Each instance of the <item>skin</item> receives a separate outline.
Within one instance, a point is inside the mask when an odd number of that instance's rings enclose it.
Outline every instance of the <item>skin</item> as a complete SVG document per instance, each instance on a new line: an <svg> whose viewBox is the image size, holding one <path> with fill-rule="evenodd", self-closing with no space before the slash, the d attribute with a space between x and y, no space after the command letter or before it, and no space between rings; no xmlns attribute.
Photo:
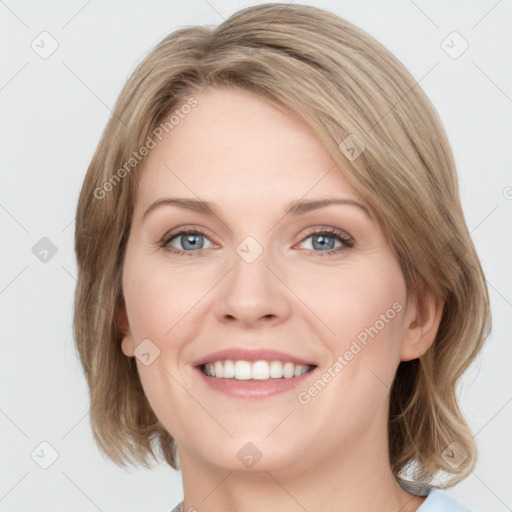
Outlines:
<svg viewBox="0 0 512 512"><path fill-rule="evenodd" d="M203 512L223 510L258 511L268 509L284 511L415 511L425 499L406 494L398 485L390 469L387 440L389 390L399 362L421 356L433 342L442 313L442 302L425 291L420 300L408 295L400 266L373 212L351 186L308 126L262 99L243 90L208 89L195 96L199 103L148 155L139 186L123 272L123 286L126 308L119 318L125 335L121 351L130 358L141 341L149 338L161 353L148 367L136 359L143 388L158 419L177 441L184 487L184 511L194 508ZM232 347L270 347L315 362L320 368L298 389L260 400L231 398L209 388L190 363L211 352ZM396 302L403 308L308 404L300 404L296 397L322 375L351 345L356 336L377 321ZM155 200L175 196L211 201L219 212L212 216L167 205L155 208L143 219L143 214ZM340 197L357 202L369 210L348 204L332 205L294 217L283 212L291 200ZM316 243L323 227L340 229L354 240L354 245L328 256ZM191 249L185 236L175 238L169 245L189 253L179 256L158 244L173 229L201 229L206 233L197 240L204 248ZM248 235L254 238L264 251L253 263L247 263L235 250ZM251 468L241 463L236 453L249 441L261 452L261 459ZM328 249L344 246L337 238L327 238Z"/></svg>

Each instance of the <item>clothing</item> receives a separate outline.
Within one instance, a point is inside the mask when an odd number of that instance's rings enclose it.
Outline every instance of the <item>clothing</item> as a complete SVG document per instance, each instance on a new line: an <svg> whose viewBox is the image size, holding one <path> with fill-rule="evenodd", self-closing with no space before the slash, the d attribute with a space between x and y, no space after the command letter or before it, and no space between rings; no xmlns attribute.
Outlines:
<svg viewBox="0 0 512 512"><path fill-rule="evenodd" d="M444 491L438 488L433 487L428 494L427 498L423 504L418 508L417 512L471 512L470 510L459 504ZM183 512L181 508L183 502L181 502L170 512Z"/></svg>
<svg viewBox="0 0 512 512"><path fill-rule="evenodd" d="M459 504L443 490L434 487L430 491L424 503L419 508L416 512L471 512L469 509Z"/></svg>

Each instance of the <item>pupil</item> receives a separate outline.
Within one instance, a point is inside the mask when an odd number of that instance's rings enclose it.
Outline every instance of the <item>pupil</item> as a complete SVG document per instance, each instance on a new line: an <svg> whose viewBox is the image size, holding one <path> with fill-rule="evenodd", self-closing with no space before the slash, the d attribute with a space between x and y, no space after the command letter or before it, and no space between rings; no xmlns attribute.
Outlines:
<svg viewBox="0 0 512 512"><path fill-rule="evenodd" d="M313 244L314 248L325 248L327 244L325 239L329 239L333 240L333 237L321 235L317 235L314 239ZM315 247L315 238L318 240L320 240L319 247ZM327 248L331 248L333 247L329 247Z"/></svg>
<svg viewBox="0 0 512 512"><path fill-rule="evenodd" d="M200 235L192 234L184 235L185 241L182 247L191 249L198 248L202 248L202 243L200 243L198 239ZM188 244L190 245L187 247L187 243Z"/></svg>

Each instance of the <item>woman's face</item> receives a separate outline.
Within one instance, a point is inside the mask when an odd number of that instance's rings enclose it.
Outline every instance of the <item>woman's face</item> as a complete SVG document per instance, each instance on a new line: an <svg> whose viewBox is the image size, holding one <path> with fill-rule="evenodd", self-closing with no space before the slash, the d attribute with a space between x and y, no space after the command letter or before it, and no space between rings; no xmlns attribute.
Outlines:
<svg viewBox="0 0 512 512"><path fill-rule="evenodd" d="M374 214L349 185L313 132L304 124L278 110L265 100L240 90L209 89L195 96L198 103L148 154L139 188L124 264L123 287L128 322L121 348L126 356L136 356L142 385L156 416L178 442L180 462L201 463L230 470L308 468L316 461L355 457L387 441L388 396L396 369L406 350L413 312L406 302L406 289L401 269ZM206 376L200 363L213 363L217 376ZM314 202L336 200L326 206ZM200 201L209 202L213 214Z"/></svg>

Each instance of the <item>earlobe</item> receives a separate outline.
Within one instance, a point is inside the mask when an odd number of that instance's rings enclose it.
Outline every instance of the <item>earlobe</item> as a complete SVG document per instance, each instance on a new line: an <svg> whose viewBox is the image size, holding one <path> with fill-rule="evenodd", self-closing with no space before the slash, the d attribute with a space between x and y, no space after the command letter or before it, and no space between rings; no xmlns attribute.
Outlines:
<svg viewBox="0 0 512 512"><path fill-rule="evenodd" d="M126 356L130 357L134 357L134 344L133 340L131 336L125 336L122 341L121 344L122 351Z"/></svg>
<svg viewBox="0 0 512 512"><path fill-rule="evenodd" d="M421 294L411 297L406 311L406 319L407 325L400 353L400 357L401 361L407 361L418 358L426 352L432 345L436 337L442 316L444 304L444 300L429 289L425 289Z"/></svg>
<svg viewBox="0 0 512 512"><path fill-rule="evenodd" d="M130 357L134 357L134 343L133 339L131 335L129 324L125 307L123 306L118 313L117 317L118 325L123 335L121 346L122 351L126 356Z"/></svg>

